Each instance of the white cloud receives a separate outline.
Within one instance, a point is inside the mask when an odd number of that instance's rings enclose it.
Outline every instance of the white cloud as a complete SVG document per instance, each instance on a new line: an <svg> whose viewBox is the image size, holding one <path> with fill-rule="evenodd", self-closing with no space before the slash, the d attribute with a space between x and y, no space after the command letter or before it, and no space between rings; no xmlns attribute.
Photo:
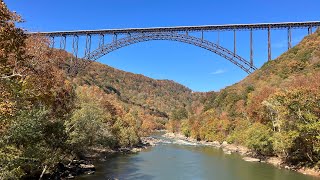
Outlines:
<svg viewBox="0 0 320 180"><path fill-rule="evenodd" d="M222 74L226 72L226 70L220 69L216 70L216 71L209 73L213 75Z"/></svg>

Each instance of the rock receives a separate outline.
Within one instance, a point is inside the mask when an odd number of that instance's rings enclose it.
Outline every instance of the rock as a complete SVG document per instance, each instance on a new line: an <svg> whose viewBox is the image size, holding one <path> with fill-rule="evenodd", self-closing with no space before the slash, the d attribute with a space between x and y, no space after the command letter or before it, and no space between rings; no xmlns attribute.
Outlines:
<svg viewBox="0 0 320 180"><path fill-rule="evenodd" d="M70 174L65 178L69 179L73 179L76 178L72 175Z"/></svg>
<svg viewBox="0 0 320 180"><path fill-rule="evenodd" d="M228 150L232 152L238 152L238 147L236 145L232 144L226 144L228 145L224 145L223 147Z"/></svg>
<svg viewBox="0 0 320 180"><path fill-rule="evenodd" d="M86 171L85 174L90 175L94 174L96 172L94 171Z"/></svg>
<svg viewBox="0 0 320 180"><path fill-rule="evenodd" d="M95 171L95 166L91 164L80 164L79 167L84 171Z"/></svg>
<svg viewBox="0 0 320 180"><path fill-rule="evenodd" d="M85 160L79 160L78 163L83 164L87 163L86 162Z"/></svg>
<svg viewBox="0 0 320 180"><path fill-rule="evenodd" d="M160 144L160 140L152 137L142 137L141 140L144 147L147 146L156 146L159 142Z"/></svg>
<svg viewBox="0 0 320 180"><path fill-rule="evenodd" d="M119 148L119 152L127 153L131 151L129 148L123 147L125 148Z"/></svg>
<svg viewBox="0 0 320 180"><path fill-rule="evenodd" d="M250 151L247 147L241 146L238 145L237 148L237 152L241 155L247 155L251 152Z"/></svg>
<svg viewBox="0 0 320 180"><path fill-rule="evenodd" d="M222 141L224 142L220 145L224 146L227 146L229 144L225 141Z"/></svg>
<svg viewBox="0 0 320 180"><path fill-rule="evenodd" d="M245 157L242 159L248 162L259 162L262 160L255 158L249 157Z"/></svg>
<svg viewBox="0 0 320 180"><path fill-rule="evenodd" d="M223 152L226 154L230 154L229 155L233 153L229 150Z"/></svg>
<svg viewBox="0 0 320 180"><path fill-rule="evenodd" d="M315 168L301 168L296 170L299 172L305 174L314 176L318 176L319 178L320 174L320 170Z"/></svg>
<svg viewBox="0 0 320 180"><path fill-rule="evenodd" d="M167 133L161 136L169 138L175 138L177 136L173 133Z"/></svg>
<svg viewBox="0 0 320 180"><path fill-rule="evenodd" d="M221 144L217 141L213 141L212 143L213 145L217 145L220 146Z"/></svg>
<svg viewBox="0 0 320 180"><path fill-rule="evenodd" d="M211 146L218 148L222 147L221 146L219 142L217 141L213 141L215 142L203 142L202 145Z"/></svg>
<svg viewBox="0 0 320 180"><path fill-rule="evenodd" d="M280 167L282 163L281 159L277 157L271 157L267 159L266 162L275 166Z"/></svg>
<svg viewBox="0 0 320 180"><path fill-rule="evenodd" d="M131 152L136 153L141 151L141 148L132 148Z"/></svg>

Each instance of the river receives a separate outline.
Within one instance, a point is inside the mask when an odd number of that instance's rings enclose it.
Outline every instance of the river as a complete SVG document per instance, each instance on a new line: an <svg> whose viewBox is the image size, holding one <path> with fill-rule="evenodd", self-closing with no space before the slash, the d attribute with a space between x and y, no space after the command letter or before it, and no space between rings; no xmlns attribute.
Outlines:
<svg viewBox="0 0 320 180"><path fill-rule="evenodd" d="M292 171L284 169L279 169L269 164L256 162L245 162L240 155L235 153L229 155L224 153L222 150L207 146L201 146L191 143L179 140L179 141L167 139L159 136L155 137L164 139L165 141L156 146L135 154L115 155L106 159L107 160L95 162L97 169L95 175L87 175L79 177L76 179L89 180L123 179L129 180L133 179L144 180L180 180L178 179L185 180L201 180L205 179L212 180L315 180L320 178L305 175Z"/></svg>

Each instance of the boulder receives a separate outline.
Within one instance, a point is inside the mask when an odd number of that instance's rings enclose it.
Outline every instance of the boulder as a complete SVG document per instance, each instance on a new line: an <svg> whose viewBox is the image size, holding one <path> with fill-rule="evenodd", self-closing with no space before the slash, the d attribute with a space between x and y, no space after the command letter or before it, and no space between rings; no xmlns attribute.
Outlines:
<svg viewBox="0 0 320 180"><path fill-rule="evenodd" d="M248 157L244 157L243 160L250 162L261 162L261 160L257 158Z"/></svg>
<svg viewBox="0 0 320 180"><path fill-rule="evenodd" d="M221 145L223 146L227 146L229 144L225 141L223 141Z"/></svg>
<svg viewBox="0 0 320 180"><path fill-rule="evenodd" d="M88 172L95 171L96 170L94 165L90 164L81 164L79 165L80 171L81 172L85 173Z"/></svg>

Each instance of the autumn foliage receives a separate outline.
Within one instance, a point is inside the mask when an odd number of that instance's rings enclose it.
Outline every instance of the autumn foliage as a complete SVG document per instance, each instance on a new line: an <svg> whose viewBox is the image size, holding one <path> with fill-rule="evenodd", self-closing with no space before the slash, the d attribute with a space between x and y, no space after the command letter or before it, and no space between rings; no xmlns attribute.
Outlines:
<svg viewBox="0 0 320 180"><path fill-rule="evenodd" d="M179 130L187 136L190 136L199 140L216 141L227 141L230 143L240 144L248 147L259 156L266 156L273 155L281 157L288 164L299 166L308 166L318 168L320 167L320 135L320 67L320 30L318 29L315 33L304 38L301 43L291 49L276 59L265 63L262 68L256 71L240 82L224 89L219 92L209 92L204 96L200 96L200 102L203 102L204 106L203 110L200 114L191 112L189 119L174 124Z"/></svg>
<svg viewBox="0 0 320 180"><path fill-rule="evenodd" d="M22 21L20 16L8 10L2 0L0 7L0 179L38 178L45 173L49 176L57 169L56 165L60 162L67 163L97 149L114 149L124 147L132 147L140 143L140 137L148 135L155 130L166 128L171 131L178 132L198 140L228 142L247 146L258 156L277 155L288 163L293 165L319 168L320 162L320 30L307 37L299 44L273 61L265 63L262 68L256 71L240 82L218 92L194 93L189 89L172 81L164 80L156 80L140 75L125 72L97 63L87 64L87 69L74 73L71 61L72 55L64 51L50 48L48 39L40 36L27 36L23 30L14 25ZM78 63L89 63L80 59Z"/></svg>

